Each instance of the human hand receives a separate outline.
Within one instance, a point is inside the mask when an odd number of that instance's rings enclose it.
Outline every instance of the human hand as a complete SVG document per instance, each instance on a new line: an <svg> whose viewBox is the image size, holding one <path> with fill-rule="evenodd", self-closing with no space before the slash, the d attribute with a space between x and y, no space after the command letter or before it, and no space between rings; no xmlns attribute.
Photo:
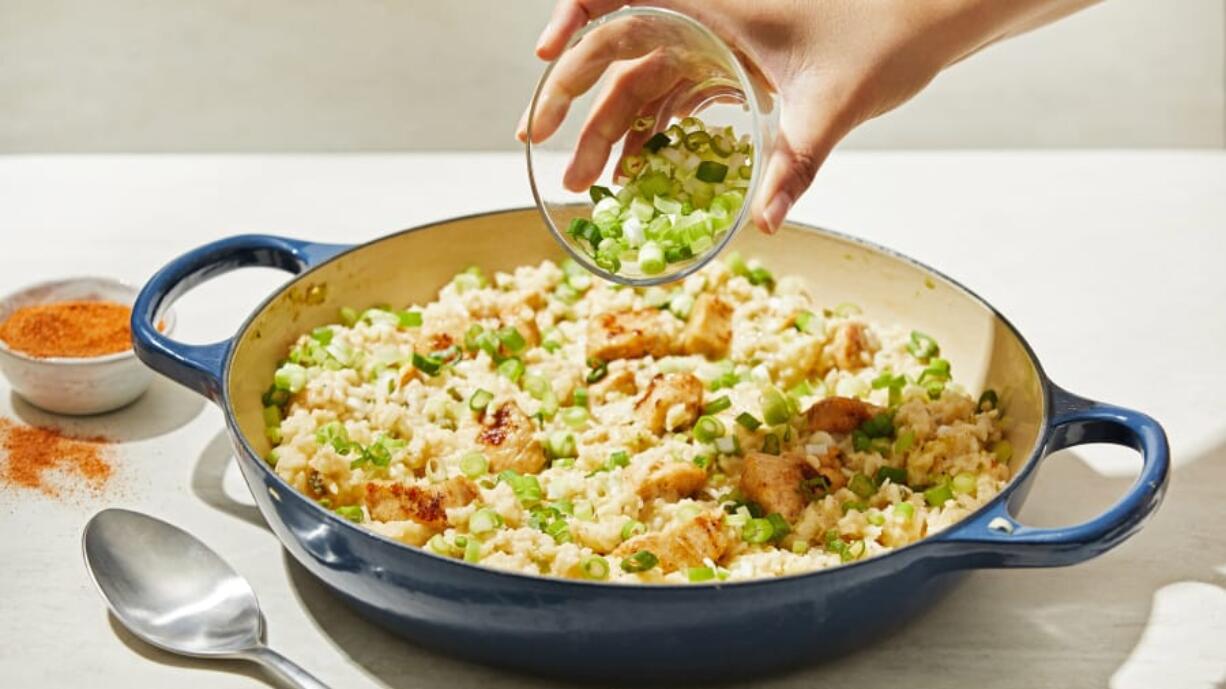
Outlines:
<svg viewBox="0 0 1226 689"><path fill-rule="evenodd" d="M751 218L762 231L772 234L782 223L789 209L809 186L833 147L856 126L909 100L945 68L993 42L1064 16L1094 0L836 0L656 0L652 5L676 10L700 21L746 56L756 74L778 95L780 114L779 128L757 197L751 203ZM560 127L573 100L590 90L606 71L610 77L585 120L563 183L576 192L594 184L616 143L626 137L628 151L636 132L627 133L638 116L682 116L691 104L674 102L689 80L688 66L670 57L663 42L633 23L607 25L591 33L557 65L544 87L532 127L534 144L545 140ZM541 60L557 59L576 30L627 3L622 0L559 0L535 50ZM516 129L519 140L527 140L527 111Z"/></svg>

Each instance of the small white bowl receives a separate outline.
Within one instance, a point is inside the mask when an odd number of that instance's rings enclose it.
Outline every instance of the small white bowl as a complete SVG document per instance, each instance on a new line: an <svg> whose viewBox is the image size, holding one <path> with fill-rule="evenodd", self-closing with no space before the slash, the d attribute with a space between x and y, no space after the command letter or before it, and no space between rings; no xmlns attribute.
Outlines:
<svg viewBox="0 0 1226 689"><path fill-rule="evenodd" d="M47 411L68 415L98 414L122 407L136 400L150 385L154 373L138 360L132 349L97 357L35 357L13 350L0 339L0 368L18 394L30 403ZM0 299L0 323L19 308L67 300L105 300L132 306L138 292L135 288L109 278L83 277L39 283ZM174 324L174 314L168 311L162 318L163 331L169 334Z"/></svg>

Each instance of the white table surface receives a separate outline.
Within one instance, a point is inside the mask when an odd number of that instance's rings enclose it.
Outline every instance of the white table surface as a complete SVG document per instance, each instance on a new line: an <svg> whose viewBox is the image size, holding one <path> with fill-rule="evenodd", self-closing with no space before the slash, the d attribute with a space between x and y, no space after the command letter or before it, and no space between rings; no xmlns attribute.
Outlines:
<svg viewBox="0 0 1226 689"><path fill-rule="evenodd" d="M1113 552L1071 569L978 572L940 606L871 649L761 681L770 687L987 687L1221 687L1226 678L1226 356L1226 154L1219 152L884 152L836 154L792 217L857 234L928 262L967 284L1001 309L1026 334L1053 379L1077 393L1149 411L1166 425L1177 467L1165 504L1142 532ZM83 568L78 544L82 525L95 510L114 505L145 510L187 528L217 549L254 584L266 615L269 643L337 687L551 687L550 683L453 660L412 646L355 617L288 558L255 512L234 467L218 410L162 380L139 403L123 411L67 425L123 439L112 484L103 496L56 502L27 491L0 490L0 685L7 687L259 687L264 675L242 664L190 661L156 651L132 638L109 619ZM85 273L113 275L138 284L171 257L225 234L259 230L324 241L360 242L397 229L449 216L531 203L520 155L0 157L0 293L39 279ZM1022 520L1051 526L1092 516L1125 490L1137 462L1127 450L1088 447L1047 460ZM266 269L227 275L180 300L180 335L193 342L224 337L284 275ZM36 423L55 420L19 401L0 380L0 414Z"/></svg>

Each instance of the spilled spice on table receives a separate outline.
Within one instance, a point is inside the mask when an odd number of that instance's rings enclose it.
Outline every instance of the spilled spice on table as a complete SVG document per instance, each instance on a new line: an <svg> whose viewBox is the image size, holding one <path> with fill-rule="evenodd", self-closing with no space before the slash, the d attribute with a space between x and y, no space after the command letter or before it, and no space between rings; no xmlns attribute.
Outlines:
<svg viewBox="0 0 1226 689"><path fill-rule="evenodd" d="M0 482L6 485L36 490L53 497L61 495L64 490L83 486L99 492L105 485L112 474L110 441L102 437L77 438L68 436L55 428L30 426L0 418Z"/></svg>

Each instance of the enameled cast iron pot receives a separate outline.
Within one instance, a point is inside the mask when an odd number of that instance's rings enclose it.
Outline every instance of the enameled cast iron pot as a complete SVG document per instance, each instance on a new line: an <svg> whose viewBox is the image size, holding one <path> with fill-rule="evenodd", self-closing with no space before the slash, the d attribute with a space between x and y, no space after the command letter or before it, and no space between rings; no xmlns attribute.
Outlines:
<svg viewBox="0 0 1226 689"><path fill-rule="evenodd" d="M493 570L412 548L372 533L321 507L288 485L261 459L270 448L262 430L261 395L288 346L303 332L334 320L340 306L424 303L456 272L472 264L498 271L561 256L534 208L475 215L407 230L360 246L326 245L264 235L235 236L202 247L173 260L150 280L134 305L133 328L136 352L150 367L209 398L222 407L243 475L265 519L293 557L360 613L418 643L475 660L573 678L658 680L745 676L836 653L867 641L935 601L965 572L974 568L1067 566L1104 553L1134 533L1161 501L1168 475L1168 446L1162 427L1143 413L1078 398L1049 381L1026 342L994 308L940 273L887 250L835 233L792 224L770 239L755 232L740 233L736 249L765 261L776 273L805 276L818 303L856 302L872 320L907 323L934 336L968 390L992 387L999 391L1014 452L1014 477L998 497L952 528L882 557L801 575L752 582L677 586L630 586L552 579ZM1031 528L1013 520L1044 456L1071 445L1107 442L1134 447L1144 462L1138 479L1117 503L1092 521L1065 528ZM153 325L179 295L209 278L243 266L273 266L298 275L254 311L233 339L209 345L184 345L161 335Z"/></svg>

